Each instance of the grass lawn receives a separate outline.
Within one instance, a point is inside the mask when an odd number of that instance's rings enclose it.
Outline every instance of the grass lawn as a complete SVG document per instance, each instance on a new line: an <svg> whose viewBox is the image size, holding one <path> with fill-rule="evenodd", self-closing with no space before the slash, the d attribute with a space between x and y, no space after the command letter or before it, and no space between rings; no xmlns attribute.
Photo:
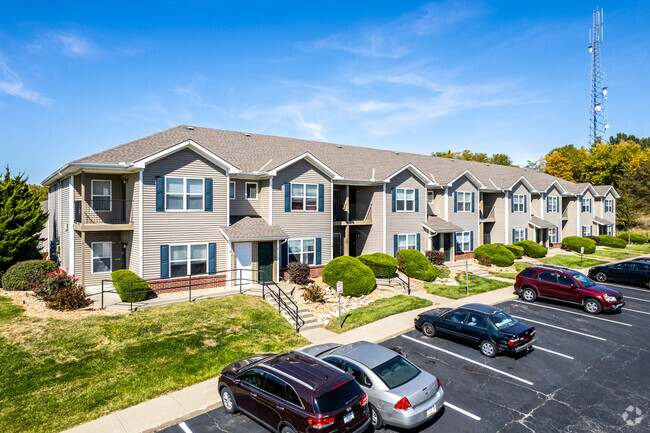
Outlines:
<svg viewBox="0 0 650 433"><path fill-rule="evenodd" d="M595 257L608 258L618 260L629 258L637 257L639 254L633 253L629 256L627 250L617 249L618 250L605 249L601 250L597 249L593 254L590 254L590 257Z"/></svg>
<svg viewBox="0 0 650 433"><path fill-rule="evenodd" d="M93 317L76 320L37 319L24 316L21 307L13 305L8 298L0 296L0 432L57 432L147 400L217 376L222 367L240 358L262 352L280 352L307 344L291 325L261 298L244 295L236 295L228 298L202 300L191 303L142 310L128 315Z"/></svg>
<svg viewBox="0 0 650 433"><path fill-rule="evenodd" d="M650 254L650 243L647 243L643 244L632 244L630 248L632 252L635 252L643 254ZM626 249L627 251L627 247L626 245Z"/></svg>
<svg viewBox="0 0 650 433"><path fill-rule="evenodd" d="M578 269L590 267L602 264L608 263L610 262L588 258L593 255L584 255L581 264L581 259L579 255L571 255L559 254L554 256L537 259L544 263L553 265L562 266Z"/></svg>
<svg viewBox="0 0 650 433"><path fill-rule="evenodd" d="M457 274L456 279L459 282L460 286L454 286L431 283L425 283L424 288L428 293L453 299L457 299L466 297L466 291L465 274ZM469 275L469 291L470 295L482 293L510 286L510 283L497 280L494 280L472 275Z"/></svg>
<svg viewBox="0 0 650 433"><path fill-rule="evenodd" d="M326 326L326 329L339 333L345 332L358 327L378 320L392 315L433 305L431 301L416 296L398 295L393 297L377 300L363 307L358 308L349 312L342 317L343 324L341 329L339 330L338 318L335 319Z"/></svg>
<svg viewBox="0 0 650 433"><path fill-rule="evenodd" d="M533 266L533 264L528 262L515 262L515 264L516 272L512 273L498 272L489 272L493 275L498 277L512 279L514 280L519 273L527 267L529 266Z"/></svg>

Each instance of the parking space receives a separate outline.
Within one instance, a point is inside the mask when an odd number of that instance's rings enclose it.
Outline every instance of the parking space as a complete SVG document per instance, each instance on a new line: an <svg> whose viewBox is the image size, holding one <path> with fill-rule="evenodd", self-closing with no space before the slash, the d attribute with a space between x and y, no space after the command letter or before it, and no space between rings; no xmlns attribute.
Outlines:
<svg viewBox="0 0 650 433"><path fill-rule="evenodd" d="M650 385L650 338L650 291L616 284L612 285L626 296L626 305L620 313L589 315L576 306L547 301L531 303L513 301L497 305L521 321L535 326L537 342L533 351L515 356L501 355L495 358L481 356L479 349L441 338L427 338L415 329L381 344L401 353L420 368L438 376L446 392L447 404L434 418L414 431L423 432L565 432L625 431L641 432L650 431L650 394L646 391ZM266 432L264 428L244 415L231 416L220 408L164 430L168 433L249 432ZM400 431L387 427L384 432Z"/></svg>

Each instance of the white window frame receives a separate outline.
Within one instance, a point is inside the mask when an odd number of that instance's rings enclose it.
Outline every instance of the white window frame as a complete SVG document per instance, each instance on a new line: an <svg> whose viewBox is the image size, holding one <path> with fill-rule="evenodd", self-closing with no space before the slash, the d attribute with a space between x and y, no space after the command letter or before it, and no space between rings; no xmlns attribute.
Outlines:
<svg viewBox="0 0 650 433"><path fill-rule="evenodd" d="M244 191L246 200L252 201L257 200L258 200L259 194L259 183L257 182L245 182L245 189ZM255 185L255 197L249 197L248 190L248 185Z"/></svg>
<svg viewBox="0 0 650 433"><path fill-rule="evenodd" d="M169 244L169 262L168 275L172 278L184 278L191 275L194 276L204 275L208 275L209 259L209 247L207 243L192 243L188 244ZM191 274L191 265L193 261L195 262L204 261L199 259L191 260L191 246L205 246L206 255L205 259L206 267L206 272L202 274ZM172 276L172 262L187 262L186 274L185 276L175 277ZM171 251L173 247L186 247L187 259L185 260L179 260L173 261Z"/></svg>
<svg viewBox="0 0 650 433"><path fill-rule="evenodd" d="M605 202L604 207L605 205L604 212L609 213L613 213L613 208L614 200L608 199L606 199Z"/></svg>
<svg viewBox="0 0 650 433"><path fill-rule="evenodd" d="M558 229L557 227L553 227L548 229L548 236L549 242L553 243L557 243L558 241Z"/></svg>
<svg viewBox="0 0 650 433"><path fill-rule="evenodd" d="M435 200L435 191L431 190L427 190L427 200L428 204L433 204Z"/></svg>
<svg viewBox="0 0 650 433"><path fill-rule="evenodd" d="M201 178L168 176L170 177L165 176L164 189L164 199L165 211L174 212L200 212L205 210L205 179ZM201 181L201 209L187 209L187 200L188 196L198 196L199 194L195 193L191 193L191 194L187 192L187 181L190 180ZM168 179L183 179L183 186L182 193L167 193L167 183ZM167 199L168 195L178 196L182 196L183 209L170 209L167 207L168 201Z"/></svg>
<svg viewBox="0 0 650 433"><path fill-rule="evenodd" d="M112 241L99 241L97 242L91 242L91 274L97 274L108 273L112 272ZM94 244L109 244L108 252L109 250L109 256L96 257L94 254ZM109 271L95 271L94 265L94 261L96 258L101 259L109 258Z"/></svg>
<svg viewBox="0 0 650 433"><path fill-rule="evenodd" d="M584 213L592 213L592 200L589 198L582 198L581 201L581 212Z"/></svg>
<svg viewBox="0 0 650 433"><path fill-rule="evenodd" d="M551 213L555 213L559 212L559 197L557 196L551 196L546 199L551 201L549 201L549 206L550 210L547 212Z"/></svg>
<svg viewBox="0 0 650 433"><path fill-rule="evenodd" d="M103 212L112 212L112 180L108 179L91 179L91 208L94 212L98 213ZM95 182L109 182L109 194L108 198L109 202L109 210L100 210L94 209L94 203L95 197L107 197L105 196L99 196L94 194L94 186Z"/></svg>
<svg viewBox="0 0 650 433"><path fill-rule="evenodd" d="M287 259L286 264L290 263L290 256L295 255L301 256L299 262L314 266L316 262L316 238L305 238L293 239L294 238L287 240ZM300 243L300 252L296 254L292 254L290 246L290 242L297 242L298 240ZM314 247L313 251L305 251L304 244L305 241L313 241L313 245ZM310 263L308 259L309 254L313 254L313 261ZM307 259L305 262L305 257Z"/></svg>
<svg viewBox="0 0 650 433"><path fill-rule="evenodd" d="M521 213L525 212L525 199L526 195L524 194L513 194L512 201L513 199L513 213Z"/></svg>
<svg viewBox="0 0 650 433"><path fill-rule="evenodd" d="M395 198L396 208L396 212L415 212L415 196L416 192L414 188L396 188L395 190L396 200ZM399 191L403 191L403 199L398 199ZM400 202L403 203L403 209L400 211L399 206ZM408 207L408 203L412 203L412 207L409 211ZM408 197L409 191L412 195L411 199L406 198Z"/></svg>
<svg viewBox="0 0 650 433"><path fill-rule="evenodd" d="M398 251L406 249L412 249L417 250L417 234L415 233L408 233L404 234L398 234L398 247L397 249ZM400 239L404 239L403 243L404 247L400 247L401 242ZM413 243L409 243L409 237L412 237Z"/></svg>
<svg viewBox="0 0 650 433"><path fill-rule="evenodd" d="M456 212L472 212L472 192L458 191L457 194Z"/></svg>
<svg viewBox="0 0 650 433"><path fill-rule="evenodd" d="M606 226L606 234L612 236L613 234L613 226L614 225L610 224Z"/></svg>
<svg viewBox="0 0 650 433"><path fill-rule="evenodd" d="M290 183L291 191L291 200L290 204L291 212L318 212L318 207L319 197L318 184L310 183ZM315 209L307 209L307 186L316 186L316 202ZM293 205L294 199L302 199L302 209L293 209ZM302 195L294 195L294 185L301 185L303 189ZM310 196L309 198L314 198Z"/></svg>
<svg viewBox="0 0 650 433"><path fill-rule="evenodd" d="M462 232L457 232L455 242L459 247L460 251L459 252L463 253L471 251L471 231L464 231Z"/></svg>
<svg viewBox="0 0 650 433"><path fill-rule="evenodd" d="M231 200L235 200L236 198L236 182L234 181L230 181L229 184L229 199Z"/></svg>
<svg viewBox="0 0 650 433"><path fill-rule="evenodd" d="M526 240L526 230L525 228L522 228L518 229L514 229L514 234L513 243L521 241Z"/></svg>
<svg viewBox="0 0 650 433"><path fill-rule="evenodd" d="M582 237L592 236L592 226L590 225L583 225L582 228Z"/></svg>

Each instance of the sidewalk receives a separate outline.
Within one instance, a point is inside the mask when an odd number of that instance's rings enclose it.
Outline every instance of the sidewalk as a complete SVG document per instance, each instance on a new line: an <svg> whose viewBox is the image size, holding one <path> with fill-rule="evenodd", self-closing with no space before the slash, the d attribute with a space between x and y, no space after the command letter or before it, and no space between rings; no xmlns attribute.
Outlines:
<svg viewBox="0 0 650 433"><path fill-rule="evenodd" d="M221 400L217 393L217 377L183 389L110 414L90 422L69 429L64 433L147 433L157 431L221 406ZM421 292L412 292L412 296L418 296L433 301L433 306L397 314L340 334L320 328L303 331L302 335L314 344L333 342L343 344L363 340L376 343L386 340L413 329L413 318L418 314L429 309L443 307L454 308L470 302L494 305L517 298L513 293L513 286L467 297L466 298L454 300Z"/></svg>

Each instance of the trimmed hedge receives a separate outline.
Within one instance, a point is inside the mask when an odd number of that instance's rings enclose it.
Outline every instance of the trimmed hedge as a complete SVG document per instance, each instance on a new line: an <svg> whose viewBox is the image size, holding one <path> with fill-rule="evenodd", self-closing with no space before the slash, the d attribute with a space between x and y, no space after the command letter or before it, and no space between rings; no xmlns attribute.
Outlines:
<svg viewBox="0 0 650 433"><path fill-rule="evenodd" d="M357 297L368 294L373 291L376 286L376 278L372 270L357 258L349 256L340 256L330 261L323 269L322 276L322 280L332 288L336 289L338 280L343 282L343 295Z"/></svg>
<svg viewBox="0 0 650 433"><path fill-rule="evenodd" d="M580 252L581 247L584 247L584 254L591 254L595 252L596 247L596 243L592 240L587 238L576 236L569 236L562 239L562 249L576 252Z"/></svg>
<svg viewBox="0 0 650 433"><path fill-rule="evenodd" d="M397 260L391 256L387 254L377 252L377 253L370 254L359 256L358 259L372 270L376 278L390 278L394 276L398 266Z"/></svg>
<svg viewBox="0 0 650 433"><path fill-rule="evenodd" d="M123 302L138 302L146 299L149 291L149 283L130 270L126 269L113 271L110 278L114 281L113 285L118 292L118 294ZM129 293L132 289L133 293Z"/></svg>
<svg viewBox="0 0 650 433"><path fill-rule="evenodd" d="M421 280L430 282L435 280L437 276L437 270L425 256L419 251L411 249L405 249L397 252L396 257L399 267L407 276Z"/></svg>
<svg viewBox="0 0 650 433"><path fill-rule="evenodd" d="M586 236L586 238L593 240L597 244L595 245L600 245L600 240L599 236Z"/></svg>
<svg viewBox="0 0 650 433"><path fill-rule="evenodd" d="M627 244L625 240L609 235L601 235L599 236L600 240L600 244L604 246L607 246L615 248L625 248Z"/></svg>
<svg viewBox="0 0 650 433"><path fill-rule="evenodd" d="M622 232L615 236L621 239L622 239L627 243L628 239L628 235L629 233L629 238L632 243L637 244L643 244L649 241L648 240L644 235L626 232Z"/></svg>
<svg viewBox="0 0 650 433"><path fill-rule="evenodd" d="M534 258L540 258L545 257L548 252L547 248L531 240L522 240L524 241L515 242L513 245L522 247L524 250L524 254L529 257Z"/></svg>
<svg viewBox="0 0 650 433"><path fill-rule="evenodd" d="M500 267L505 267L510 266L514 263L515 255L507 248L503 245L495 244L487 244L480 246L474 250L474 255L477 260L479 260L481 256L485 256L489 257L494 265Z"/></svg>
<svg viewBox="0 0 650 433"><path fill-rule="evenodd" d="M30 260L17 263L13 265L6 271L2 277L2 289L12 291L16 290L21 291L28 291L33 290L36 286L40 284L53 272L58 269L58 265L54 262L49 260Z"/></svg>
<svg viewBox="0 0 650 433"><path fill-rule="evenodd" d="M524 249L522 246L516 245L504 245L505 249L506 248L513 253L516 259L520 259L523 257L524 253Z"/></svg>

